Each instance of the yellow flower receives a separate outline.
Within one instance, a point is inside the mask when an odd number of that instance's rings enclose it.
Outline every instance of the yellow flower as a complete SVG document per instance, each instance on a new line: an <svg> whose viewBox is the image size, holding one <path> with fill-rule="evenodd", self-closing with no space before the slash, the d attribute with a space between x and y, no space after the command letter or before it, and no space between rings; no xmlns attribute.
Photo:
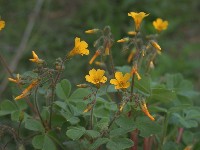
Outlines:
<svg viewBox="0 0 200 150"><path fill-rule="evenodd" d="M107 79L105 76L104 77L105 71L100 69L97 70L93 69L89 71L89 75L87 75L85 76L86 80L87 81L91 83L97 85L101 85L99 84L104 83L108 80Z"/></svg>
<svg viewBox="0 0 200 150"><path fill-rule="evenodd" d="M152 46L156 49L158 54L161 54L161 47L158 45L159 44L154 41L152 39L150 42Z"/></svg>
<svg viewBox="0 0 200 150"><path fill-rule="evenodd" d="M139 31L141 23L144 17L148 16L150 14L147 14L143 12L135 13L137 12L131 12L127 14L129 15L127 16L130 16L134 19L136 31Z"/></svg>
<svg viewBox="0 0 200 150"><path fill-rule="evenodd" d="M92 64L95 59L102 53L100 52L102 51L98 50L96 52L89 62L89 64Z"/></svg>
<svg viewBox="0 0 200 150"><path fill-rule="evenodd" d="M100 30L98 29L93 29L85 31L86 34L91 34L96 33Z"/></svg>
<svg viewBox="0 0 200 150"><path fill-rule="evenodd" d="M84 113L88 112L92 109L93 105L89 104L85 110L82 112Z"/></svg>
<svg viewBox="0 0 200 150"><path fill-rule="evenodd" d="M193 145L189 145L185 147L184 150L192 150L193 149Z"/></svg>
<svg viewBox="0 0 200 150"><path fill-rule="evenodd" d="M135 49L133 49L129 55L127 60L129 64L133 59L133 57L135 53Z"/></svg>
<svg viewBox="0 0 200 150"><path fill-rule="evenodd" d="M76 85L78 88L87 88L89 86L86 84L80 84Z"/></svg>
<svg viewBox="0 0 200 150"><path fill-rule="evenodd" d="M141 108L145 115L147 115L153 122L155 119L149 112L145 102L142 102L141 107Z"/></svg>
<svg viewBox="0 0 200 150"><path fill-rule="evenodd" d="M150 61L149 67L152 69L156 68L155 67L153 61Z"/></svg>
<svg viewBox="0 0 200 150"><path fill-rule="evenodd" d="M128 42L129 40L129 38L124 38L117 41L119 43Z"/></svg>
<svg viewBox="0 0 200 150"><path fill-rule="evenodd" d="M141 79L141 77L138 72L136 68L134 66L131 71L132 76L134 73L137 77L139 81Z"/></svg>
<svg viewBox="0 0 200 150"><path fill-rule="evenodd" d="M69 58L75 55L78 55L79 54L83 56L84 55L88 55L89 54L89 50L87 49L88 45L85 41L80 41L80 38L76 37L75 40L75 45L73 49L74 50L71 50L67 56L67 58Z"/></svg>
<svg viewBox="0 0 200 150"><path fill-rule="evenodd" d="M0 21L0 30L2 30L5 26L5 21L1 20Z"/></svg>
<svg viewBox="0 0 200 150"><path fill-rule="evenodd" d="M8 78L9 81L19 84L17 83L20 83L21 79L19 74L18 73L15 79L11 78Z"/></svg>
<svg viewBox="0 0 200 150"><path fill-rule="evenodd" d="M122 112L124 108L125 104L125 102L124 102L120 105L119 109L121 113Z"/></svg>
<svg viewBox="0 0 200 150"><path fill-rule="evenodd" d="M23 91L22 90L22 94L16 97L15 100L17 100L21 99L25 97L29 94L29 91L37 85L38 85L39 81L38 79L34 80L33 80L31 84Z"/></svg>
<svg viewBox="0 0 200 150"><path fill-rule="evenodd" d="M128 35L133 35L133 36L137 34L138 33L134 31L130 31L129 30Z"/></svg>
<svg viewBox="0 0 200 150"><path fill-rule="evenodd" d="M116 72L115 74L115 78L117 79L111 79L110 82L111 84L115 85L115 89L125 89L129 87L130 85L129 78L130 80L130 73L127 73L123 76L122 72Z"/></svg>
<svg viewBox="0 0 200 150"><path fill-rule="evenodd" d="M33 51L32 50L33 59L28 59L31 61L38 64L42 64L44 61L45 60L39 59L39 58L35 52Z"/></svg>
<svg viewBox="0 0 200 150"><path fill-rule="evenodd" d="M159 32L163 31L161 30L166 30L168 26L168 21L164 21L160 18L156 18L158 19L155 21L153 21L153 25L155 29Z"/></svg>
<svg viewBox="0 0 200 150"><path fill-rule="evenodd" d="M97 61L95 61L95 64L101 67L105 67L105 63Z"/></svg>

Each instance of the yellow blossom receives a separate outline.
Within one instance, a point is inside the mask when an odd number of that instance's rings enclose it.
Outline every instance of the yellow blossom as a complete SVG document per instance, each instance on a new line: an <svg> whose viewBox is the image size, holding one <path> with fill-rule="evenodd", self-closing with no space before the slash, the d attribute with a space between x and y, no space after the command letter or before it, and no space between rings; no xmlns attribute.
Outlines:
<svg viewBox="0 0 200 150"><path fill-rule="evenodd" d="M189 145L185 147L184 150L192 150L193 149L193 145Z"/></svg>
<svg viewBox="0 0 200 150"><path fill-rule="evenodd" d="M150 14L147 14L143 12L135 13L137 12L131 12L127 14L129 15L127 16L130 16L134 19L136 31L139 31L141 23L144 18L145 17L149 15Z"/></svg>
<svg viewBox="0 0 200 150"><path fill-rule="evenodd" d="M149 67L152 69L154 69L155 66L154 65L153 61L150 61Z"/></svg>
<svg viewBox="0 0 200 150"><path fill-rule="evenodd" d="M152 121L156 120L154 118L149 112L145 102L142 102L141 107L141 108L145 115L147 115Z"/></svg>
<svg viewBox="0 0 200 150"><path fill-rule="evenodd" d="M69 58L75 55L78 55L79 54L83 56L84 55L88 55L89 54L89 50L87 49L88 45L85 41L80 41L80 38L76 37L75 40L75 45L73 49L74 50L71 50L67 56L67 58Z"/></svg>
<svg viewBox="0 0 200 150"><path fill-rule="evenodd" d="M86 34L91 34L96 33L100 30L98 29L93 29L85 31Z"/></svg>
<svg viewBox="0 0 200 150"><path fill-rule="evenodd" d="M152 46L156 49L158 54L161 54L161 47L158 45L159 44L154 41L152 39L150 42Z"/></svg>
<svg viewBox="0 0 200 150"><path fill-rule="evenodd" d="M133 49L129 55L127 60L129 64L133 59L133 57L135 53L135 49Z"/></svg>
<svg viewBox="0 0 200 150"><path fill-rule="evenodd" d="M2 30L5 26L5 21L1 20L0 21L0 30Z"/></svg>
<svg viewBox="0 0 200 150"><path fill-rule="evenodd" d="M39 80L37 79L35 80L33 80L31 84L23 91L22 90L22 94L16 97L15 100L17 100L21 99L25 97L29 94L29 91L37 85L38 85Z"/></svg>
<svg viewBox="0 0 200 150"><path fill-rule="evenodd" d="M86 84L80 84L76 85L78 88L87 88L89 86Z"/></svg>
<svg viewBox="0 0 200 150"><path fill-rule="evenodd" d="M82 112L84 113L88 112L92 109L93 105L89 104L85 110Z"/></svg>
<svg viewBox="0 0 200 150"><path fill-rule="evenodd" d="M115 75L115 79L111 79L110 82L111 84L115 85L115 89L125 89L129 87L130 85L129 78L130 80L130 73L127 73L123 76L122 72L116 72Z"/></svg>
<svg viewBox="0 0 200 150"><path fill-rule="evenodd" d="M138 72L136 67L133 67L131 71L132 76L134 73L137 77L139 81L141 79L141 77Z"/></svg>
<svg viewBox="0 0 200 150"><path fill-rule="evenodd" d="M19 84L17 83L20 83L21 79L19 74L18 73L15 79L13 78L8 78L9 81Z"/></svg>
<svg viewBox="0 0 200 150"><path fill-rule="evenodd" d="M35 52L33 51L32 50L33 59L28 59L31 61L35 63L40 64L44 62L44 60L40 59L39 58Z"/></svg>
<svg viewBox="0 0 200 150"><path fill-rule="evenodd" d="M128 35L133 35L133 36L137 34L138 33L134 31L130 31L129 30Z"/></svg>
<svg viewBox="0 0 200 150"><path fill-rule="evenodd" d="M105 55L109 55L110 53L110 49L112 45L111 41L107 41L105 45Z"/></svg>
<svg viewBox="0 0 200 150"><path fill-rule="evenodd" d="M89 75L87 75L85 76L86 80L87 81L98 86L102 83L105 83L107 80L108 79L104 76L105 72L104 70L99 69L97 70L93 69L89 71Z"/></svg>
<svg viewBox="0 0 200 150"><path fill-rule="evenodd" d="M124 109L125 103L126 102L124 102L120 105L119 109L121 113L123 109Z"/></svg>
<svg viewBox="0 0 200 150"><path fill-rule="evenodd" d="M97 61L95 61L95 64L101 67L105 67L105 63Z"/></svg>
<svg viewBox="0 0 200 150"><path fill-rule="evenodd" d="M92 64L95 59L101 54L101 51L99 50L97 50L94 55L89 62L89 64Z"/></svg>
<svg viewBox="0 0 200 150"><path fill-rule="evenodd" d="M155 21L153 21L153 25L155 29L159 32L163 31L161 30L166 30L168 26L168 21L164 21L160 18L156 18L158 19Z"/></svg>
<svg viewBox="0 0 200 150"><path fill-rule="evenodd" d="M117 41L119 43L128 42L129 40L129 38L124 38Z"/></svg>

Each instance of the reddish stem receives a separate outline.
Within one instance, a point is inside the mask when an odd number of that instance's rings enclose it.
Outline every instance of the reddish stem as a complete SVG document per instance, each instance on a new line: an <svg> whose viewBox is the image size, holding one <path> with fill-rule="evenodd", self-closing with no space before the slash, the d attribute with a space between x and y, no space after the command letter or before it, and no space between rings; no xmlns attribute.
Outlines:
<svg viewBox="0 0 200 150"><path fill-rule="evenodd" d="M182 127L178 129L178 135L176 141L177 144L179 144L181 140L183 134L184 128L183 129Z"/></svg>
<svg viewBox="0 0 200 150"><path fill-rule="evenodd" d="M143 139L145 140L144 141L143 150L151 150L152 149L153 137L147 137Z"/></svg>
<svg viewBox="0 0 200 150"><path fill-rule="evenodd" d="M132 146L130 150L137 150L138 144L138 135L139 131L140 130L136 129L131 133L131 139L134 143L134 144L133 148Z"/></svg>

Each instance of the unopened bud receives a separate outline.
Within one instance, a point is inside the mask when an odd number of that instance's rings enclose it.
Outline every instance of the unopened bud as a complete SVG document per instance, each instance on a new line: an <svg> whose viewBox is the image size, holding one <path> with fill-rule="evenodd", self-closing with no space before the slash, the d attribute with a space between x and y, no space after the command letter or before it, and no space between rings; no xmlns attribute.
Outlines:
<svg viewBox="0 0 200 150"><path fill-rule="evenodd" d="M93 29L85 31L86 34L93 34L98 32L100 30L98 29Z"/></svg>

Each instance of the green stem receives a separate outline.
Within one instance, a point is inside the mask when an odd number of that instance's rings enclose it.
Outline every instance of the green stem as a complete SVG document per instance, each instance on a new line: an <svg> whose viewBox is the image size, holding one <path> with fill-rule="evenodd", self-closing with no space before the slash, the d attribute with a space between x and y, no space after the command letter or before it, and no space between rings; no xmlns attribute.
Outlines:
<svg viewBox="0 0 200 150"><path fill-rule="evenodd" d="M36 111L44 128L46 131L46 127L43 120L39 110L39 108L37 100L37 95L38 87L36 87L34 96L34 100Z"/></svg>
<svg viewBox="0 0 200 150"><path fill-rule="evenodd" d="M95 96L93 103L93 105L91 109L90 120L90 129L92 130L93 129L93 125L94 121L93 122L94 117L93 119L94 109L94 107L96 103L96 98L98 90L99 89L97 89L94 96Z"/></svg>
<svg viewBox="0 0 200 150"><path fill-rule="evenodd" d="M163 128L163 132L161 140L160 146L162 149L162 145L163 145L165 141L165 137L167 133L167 130L169 118L170 114L168 113L167 113L164 121Z"/></svg>

